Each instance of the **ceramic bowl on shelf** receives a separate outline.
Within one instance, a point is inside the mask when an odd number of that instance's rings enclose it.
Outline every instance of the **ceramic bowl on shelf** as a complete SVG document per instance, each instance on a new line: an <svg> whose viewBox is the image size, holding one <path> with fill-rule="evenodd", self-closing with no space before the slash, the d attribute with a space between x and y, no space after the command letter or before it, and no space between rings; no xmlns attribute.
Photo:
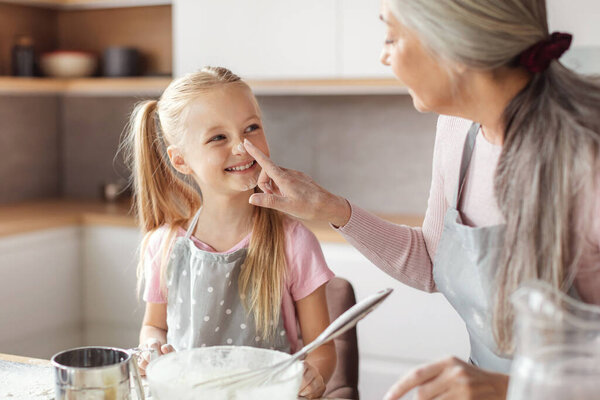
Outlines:
<svg viewBox="0 0 600 400"><path fill-rule="evenodd" d="M49 77L66 78L88 77L93 75L96 70L98 62L96 55L92 53L77 51L54 51L41 54L40 60L40 66L44 75Z"/></svg>

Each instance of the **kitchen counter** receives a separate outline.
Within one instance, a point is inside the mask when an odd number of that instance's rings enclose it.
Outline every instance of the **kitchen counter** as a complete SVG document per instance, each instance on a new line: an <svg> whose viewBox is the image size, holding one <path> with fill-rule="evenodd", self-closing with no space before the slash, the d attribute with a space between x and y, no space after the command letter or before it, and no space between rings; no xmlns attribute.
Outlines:
<svg viewBox="0 0 600 400"><path fill-rule="evenodd" d="M40 359L4 354L0 353L0 364L10 368L11 387L0 388L0 394L3 394L2 389L9 390L8 396L20 399L29 398L54 400L53 381L53 374L50 368L50 361ZM323 400L345 400L328 398ZM133 396L133 400L137 399L137 396ZM0 376L0 382L2 382L2 376ZM36 382L27 381L32 380Z"/></svg>
<svg viewBox="0 0 600 400"><path fill-rule="evenodd" d="M104 225L128 227L136 227L136 221L131 212L131 203L127 201L115 203L109 203L97 201L58 199L31 202L0 205L0 237L59 227L77 225ZM326 223L304 222L312 230L321 242L345 242L344 238ZM394 223L412 226L421 226L424 217L415 215L380 215L381 217Z"/></svg>

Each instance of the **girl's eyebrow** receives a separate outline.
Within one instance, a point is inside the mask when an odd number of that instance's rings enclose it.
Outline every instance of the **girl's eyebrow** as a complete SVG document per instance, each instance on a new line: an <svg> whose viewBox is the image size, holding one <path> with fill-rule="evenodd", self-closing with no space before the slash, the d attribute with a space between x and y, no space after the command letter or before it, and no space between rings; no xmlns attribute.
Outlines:
<svg viewBox="0 0 600 400"><path fill-rule="evenodd" d="M216 130L222 129L224 128L220 125L214 125L216 126L212 126L207 129L206 129L201 133L204 135L208 135L212 132Z"/></svg>
<svg viewBox="0 0 600 400"><path fill-rule="evenodd" d="M379 14L379 19L383 22L387 24L388 24L388 21L386 21L382 14Z"/></svg>
<svg viewBox="0 0 600 400"><path fill-rule="evenodd" d="M260 117L256 114L254 114L250 116L246 119L246 122L251 120L254 119L260 119Z"/></svg>

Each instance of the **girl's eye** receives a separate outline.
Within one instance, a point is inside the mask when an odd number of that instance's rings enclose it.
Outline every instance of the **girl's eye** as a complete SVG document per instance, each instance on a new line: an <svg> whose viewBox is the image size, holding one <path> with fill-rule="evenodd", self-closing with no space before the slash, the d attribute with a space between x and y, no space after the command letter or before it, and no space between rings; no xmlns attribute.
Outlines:
<svg viewBox="0 0 600 400"><path fill-rule="evenodd" d="M217 135L213 137L209 140L209 142L218 141L225 139L225 136L223 135Z"/></svg>
<svg viewBox="0 0 600 400"><path fill-rule="evenodd" d="M386 38L384 42L386 46L387 45L391 45L395 42L394 41L393 39L388 39Z"/></svg>
<svg viewBox="0 0 600 400"><path fill-rule="evenodd" d="M252 124L245 129L244 133L249 133L255 130L260 129L260 126L257 124Z"/></svg>

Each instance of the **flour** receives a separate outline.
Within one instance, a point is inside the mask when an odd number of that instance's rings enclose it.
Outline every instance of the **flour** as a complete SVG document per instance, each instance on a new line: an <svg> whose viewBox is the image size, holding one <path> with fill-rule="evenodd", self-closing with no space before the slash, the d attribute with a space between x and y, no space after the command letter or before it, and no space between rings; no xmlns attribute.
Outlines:
<svg viewBox="0 0 600 400"><path fill-rule="evenodd" d="M196 384L210 380L222 378L227 382L229 376L237 373L251 371L288 359L291 355L275 351L264 349L240 346L212 346L214 347L198 348L167 354L150 363L146 371L150 388L155 399L160 400L168 400L172 399L187 400L207 399L214 400L262 400L267 399L290 400L296 400L298 391L302 378L303 367L301 363L297 363L277 376L277 381L264 384L260 381L255 382L249 381L242 385L211 385L207 387Z"/></svg>
<svg viewBox="0 0 600 400"><path fill-rule="evenodd" d="M7 361L0 361L0 399L21 400L50 400L54 399L54 381L52 368L49 366L44 366L29 364L25 364Z"/></svg>

